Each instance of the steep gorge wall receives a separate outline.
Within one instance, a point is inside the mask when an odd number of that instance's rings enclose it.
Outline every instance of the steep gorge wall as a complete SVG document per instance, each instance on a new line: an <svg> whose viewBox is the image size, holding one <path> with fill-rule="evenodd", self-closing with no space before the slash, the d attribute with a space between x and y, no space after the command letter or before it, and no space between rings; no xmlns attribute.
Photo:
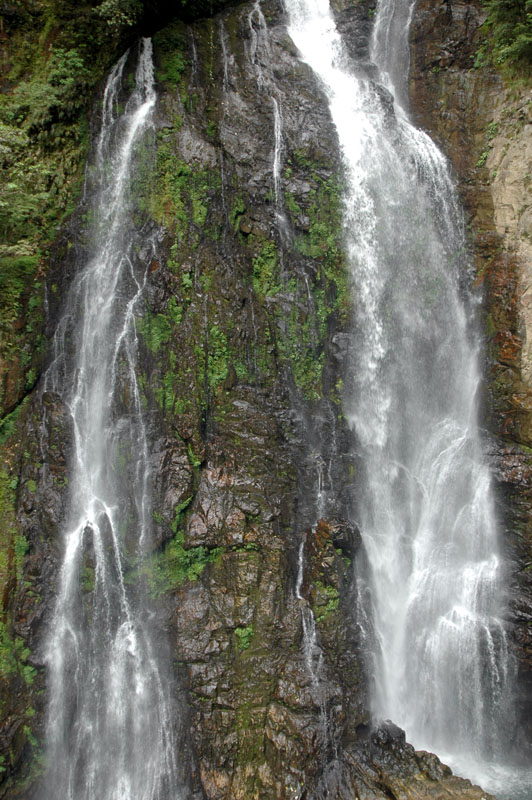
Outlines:
<svg viewBox="0 0 532 800"><path fill-rule="evenodd" d="M138 268L150 271L143 312L137 321L141 352L141 381L151 444L155 546L150 578L162 647L171 647L181 759L190 797L228 798L353 797L432 797L444 789L457 798L486 796L449 775L434 757L415 753L392 726L370 731L363 648L354 613L356 593L352 564L360 545L357 531L347 521L356 492L357 468L351 436L340 413L345 339L349 326L349 298L341 251L341 172L335 136L322 95L285 34L280 4L267 0L260 8L248 2L202 22L175 21L154 37L159 95L156 128L143 153L143 166L135 180L140 204L132 223L147 243L138 253ZM72 433L60 397L43 391L38 382L6 442L6 498L10 567L4 593L5 650L0 741L4 758L2 797L26 797L38 783L46 696L42 648L53 600L68 480L67 467ZM86 207L82 203L61 228L42 268L46 283L46 334L51 337L69 280L84 259ZM371 21L371 4L338 2L337 15L355 53L363 54ZM319 684L313 683L302 647L302 605L313 607L323 655ZM505 483L527 486L528 458L513 436L496 454ZM274 99L283 122L277 150L281 171L277 197L274 177L276 113ZM300 541L306 541L302 601L295 594ZM90 609L91 563L88 557L81 588ZM526 417L520 409L515 422L524 431Z"/></svg>

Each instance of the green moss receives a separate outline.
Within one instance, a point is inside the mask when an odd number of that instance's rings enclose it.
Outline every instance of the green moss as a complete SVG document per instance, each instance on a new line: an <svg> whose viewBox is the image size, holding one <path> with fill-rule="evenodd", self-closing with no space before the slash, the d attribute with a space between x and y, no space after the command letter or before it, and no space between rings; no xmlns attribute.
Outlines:
<svg viewBox="0 0 532 800"><path fill-rule="evenodd" d="M340 182L334 177L323 178L325 165L317 163L306 150L295 150L289 158L290 164L287 169L303 174L313 188L298 202L291 193L285 193L285 207L297 232L295 238L296 249L304 256L314 262L315 278L304 282L292 278L281 287L276 284L276 266L271 249L254 262L254 285L260 297L273 296L282 288L283 293L291 295L290 313L281 332L275 335L279 355L290 367L295 385L308 400L315 401L323 395L322 376L325 355L324 346L330 320L335 317L341 323L346 321L350 304L346 270L342 255L341 239L343 228L342 190ZM298 218L303 214L309 217L309 231L298 231Z"/></svg>
<svg viewBox="0 0 532 800"><path fill-rule="evenodd" d="M334 264L337 260L339 245L339 234L342 224L341 186L334 178L326 179L321 178L315 171L312 175L315 186L311 193L312 201L306 211L310 219L310 226L308 232L298 234L296 241L296 247L302 254ZM300 208L293 202L292 207ZM288 210L292 210L289 205ZM299 209L296 213L300 213Z"/></svg>
<svg viewBox="0 0 532 800"><path fill-rule="evenodd" d="M8 309L13 307L18 311L20 308L20 302L21 296L28 283L28 279L33 277L36 273L39 259L38 255L13 255L15 256L3 255L0 260L0 301L3 308ZM37 298L33 302L33 304L40 302Z"/></svg>

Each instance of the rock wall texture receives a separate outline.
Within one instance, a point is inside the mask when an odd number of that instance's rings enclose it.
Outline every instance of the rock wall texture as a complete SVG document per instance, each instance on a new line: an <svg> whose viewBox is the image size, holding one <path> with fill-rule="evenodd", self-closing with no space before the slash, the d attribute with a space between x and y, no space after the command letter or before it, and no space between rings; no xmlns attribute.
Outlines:
<svg viewBox="0 0 532 800"><path fill-rule="evenodd" d="M341 414L343 360L349 323L349 296L341 249L341 172L334 133L321 92L285 33L280 3L239 4L201 21L174 20L154 36L158 98L156 124L134 181L140 202L132 225L143 242L136 267L149 271L144 307L137 320L140 348L140 382L146 408L153 479L154 554L150 578L161 647L170 647L181 758L190 798L215 799L487 797L484 792L453 776L432 754L416 753L391 723L374 730L370 723L363 647L356 617L356 585L353 568L360 544L358 532L348 521L356 493L357 465L349 432ZM470 69L482 13L474 4L445 3L435 15L432 3L418 5L413 35L412 90L415 113L453 159L473 230L479 282L486 288L487 370L486 416L512 567L512 630L522 674L523 735L529 722L530 640L530 507L532 469L528 383L526 234L531 198L518 166L530 141L526 102L503 89L498 77ZM43 391L36 362L35 388L6 433L0 489L5 525L1 691L0 749L3 755L0 797L36 797L42 767L43 715L46 701L43 644L53 600L68 479L71 432L61 397ZM39 282L47 337L52 335L69 281L82 260L86 243L86 208L82 200L56 233ZM344 1L335 8L354 52L364 55L373 9L371 3ZM309 663L304 645L304 623L312 610L320 647ZM90 605L90 562L82 589Z"/></svg>
<svg viewBox="0 0 532 800"><path fill-rule="evenodd" d="M488 68L475 68L476 57L483 38L479 29L486 16L481 3L449 1L437 5L421 0L417 7L412 34L411 94L415 118L437 141L452 162L464 204L476 269L476 280L483 302L486 378L485 421L498 494L506 550L510 563L510 622L515 654L519 662L518 703L523 748L530 744L532 669L532 575L531 454L532 438L531 347L532 339L530 294L532 261L531 235L532 99L529 85L504 79Z"/></svg>

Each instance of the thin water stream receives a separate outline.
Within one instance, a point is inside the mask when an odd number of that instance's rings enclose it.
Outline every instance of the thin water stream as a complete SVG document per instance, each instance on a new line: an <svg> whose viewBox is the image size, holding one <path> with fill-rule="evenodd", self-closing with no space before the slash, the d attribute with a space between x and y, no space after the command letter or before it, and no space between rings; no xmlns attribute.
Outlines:
<svg viewBox="0 0 532 800"><path fill-rule="evenodd" d="M414 6L413 0L383 0L378 4L371 47L372 73L351 61L326 0L284 0L289 18L288 30L303 59L313 69L327 97L343 155L345 185L345 240L353 287L354 317L345 403L346 415L357 436L364 466L358 519L370 568L357 579L368 586L372 606L363 610L372 630L364 631L372 644L373 712L375 719L389 718L405 729L414 746L436 752L460 773L490 788L510 792L528 779L508 767L506 745L513 723L511 689L513 670L504 627L504 575L489 475L477 427L477 394L480 378L473 296L466 289L470 271L461 213L445 160L429 137L409 123L407 100L408 32Z"/></svg>
<svg viewBox="0 0 532 800"><path fill-rule="evenodd" d="M56 603L47 646L50 700L47 721L47 759L50 767L43 796L65 800L172 800L180 797L173 730L176 710L171 703L160 642L155 642L148 596L138 578L130 584L126 571L145 558L150 546L151 527L150 478L147 438L136 371L137 344L134 317L147 278L135 255L136 240L130 213L135 201L131 191L137 153L150 126L155 100L151 40L143 39L140 45L133 90L125 94L123 84L129 54L124 54L109 76L104 93L100 128L89 190L91 222L88 231L92 243L87 259L79 265L54 342L54 360L46 376L46 389L59 394L70 414L74 442L69 479L69 512L65 523Z"/></svg>

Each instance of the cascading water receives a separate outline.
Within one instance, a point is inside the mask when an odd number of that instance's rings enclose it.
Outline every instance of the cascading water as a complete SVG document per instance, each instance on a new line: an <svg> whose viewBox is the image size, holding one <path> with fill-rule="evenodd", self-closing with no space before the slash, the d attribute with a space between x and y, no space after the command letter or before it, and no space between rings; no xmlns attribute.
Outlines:
<svg viewBox="0 0 532 800"><path fill-rule="evenodd" d="M504 610L503 575L490 482L477 429L476 396L480 379L471 300L463 286L469 274L462 219L444 158L429 138L410 124L407 113L408 29L414 6L413 0L381 0L378 6L371 51L374 65L366 76L363 64L352 65L326 0L285 0L291 38L322 84L336 126L345 170L345 238L353 285L355 313L346 396L346 414L356 433L365 469L358 516L368 560L368 582L373 630L373 714L401 725L415 746L437 752L461 773L499 789L493 766L505 758L503 744L511 726L511 665L501 616Z"/></svg>
<svg viewBox="0 0 532 800"><path fill-rule="evenodd" d="M46 376L46 389L60 395L71 416L73 441L68 518L65 525L62 562L58 578L57 599L47 647L50 699L47 723L48 774L44 796L69 800L172 800L180 796L173 731L175 719L161 664L160 642L156 650L147 597L139 579L129 586L125 569L141 562L149 550L151 513L147 439L136 372L137 346L134 316L147 277L135 267L135 238L130 215L132 207L131 178L135 168L135 155L149 126L155 101L151 40L141 41L134 87L121 114L118 109L123 97L122 78L129 54L124 55L110 74L104 93L101 129L96 147L93 184L89 188L93 221L90 226L91 251L74 280L54 342L55 358Z"/></svg>

